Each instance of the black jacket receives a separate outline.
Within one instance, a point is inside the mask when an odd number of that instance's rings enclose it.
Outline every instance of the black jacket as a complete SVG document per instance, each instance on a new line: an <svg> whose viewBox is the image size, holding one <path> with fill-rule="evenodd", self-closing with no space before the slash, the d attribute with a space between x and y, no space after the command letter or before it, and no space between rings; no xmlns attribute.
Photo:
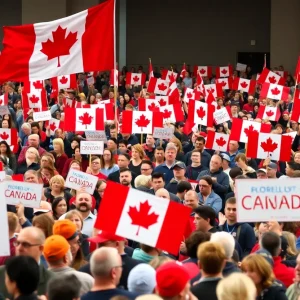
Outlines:
<svg viewBox="0 0 300 300"><path fill-rule="evenodd" d="M214 300L218 300L216 293L216 289L218 284L221 279L222 278L210 278L212 279L205 280L191 287L191 292L200 300L205 299Z"/></svg>
<svg viewBox="0 0 300 300"><path fill-rule="evenodd" d="M285 287L282 283L278 281L274 281L272 285L268 288L262 291L262 292L258 297L257 295L256 300L286 300L288 299L285 293L286 292L286 288Z"/></svg>

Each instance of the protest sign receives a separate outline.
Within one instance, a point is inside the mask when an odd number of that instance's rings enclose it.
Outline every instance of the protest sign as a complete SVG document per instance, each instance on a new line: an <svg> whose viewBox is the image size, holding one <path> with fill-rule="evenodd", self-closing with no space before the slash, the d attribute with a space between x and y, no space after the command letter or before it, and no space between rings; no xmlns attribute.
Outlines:
<svg viewBox="0 0 300 300"><path fill-rule="evenodd" d="M33 113L33 118L35 122L44 121L50 120L52 118L50 110L46 110L48 111L34 112Z"/></svg>
<svg viewBox="0 0 300 300"><path fill-rule="evenodd" d="M246 64L238 63L237 62L236 69L238 71L240 71L245 72L247 67L247 65Z"/></svg>
<svg viewBox="0 0 300 300"><path fill-rule="evenodd" d="M36 208L40 207L40 203L42 195L43 189L43 184L30 183L17 181L4 181L0 183L0 192L5 198L6 204L16 205L21 203L26 207Z"/></svg>
<svg viewBox="0 0 300 300"><path fill-rule="evenodd" d="M5 171L0 171L0 182L3 182L5 179L6 175Z"/></svg>
<svg viewBox="0 0 300 300"><path fill-rule="evenodd" d="M0 106L0 115L2 116L8 114L10 114L10 112L8 108L8 106L4 105L5 106Z"/></svg>
<svg viewBox="0 0 300 300"><path fill-rule="evenodd" d="M173 136L173 129L171 128L161 128L155 127L153 132L153 136L154 138L167 139L171 139Z"/></svg>
<svg viewBox="0 0 300 300"><path fill-rule="evenodd" d="M70 169L67 176L65 183L65 186L72 189L76 190L80 190L83 186L85 188L86 192L92 195L94 192L98 179L98 177L73 169Z"/></svg>
<svg viewBox="0 0 300 300"><path fill-rule="evenodd" d="M107 141L107 137L105 131L85 131L86 140L89 141L102 141L106 142Z"/></svg>
<svg viewBox="0 0 300 300"><path fill-rule="evenodd" d="M1 230L0 249L0 256L6 256L10 255L10 250L9 235L8 222L7 211L6 202L4 201L0 201L0 226Z"/></svg>
<svg viewBox="0 0 300 300"><path fill-rule="evenodd" d="M257 222L268 221L273 219L282 222L289 222L300 221L300 179L289 178L288 180L274 179L260 180L252 179L239 179L235 181L236 188L237 208L237 222Z"/></svg>
<svg viewBox="0 0 300 300"><path fill-rule="evenodd" d="M213 115L214 121L216 125L221 124L225 122L230 120L230 116L226 108L225 107L220 109L219 109L214 112Z"/></svg>
<svg viewBox="0 0 300 300"><path fill-rule="evenodd" d="M102 155L103 153L104 145L103 141L81 141L80 148L80 153L83 154L94 155L92 154L99 155L99 154Z"/></svg>

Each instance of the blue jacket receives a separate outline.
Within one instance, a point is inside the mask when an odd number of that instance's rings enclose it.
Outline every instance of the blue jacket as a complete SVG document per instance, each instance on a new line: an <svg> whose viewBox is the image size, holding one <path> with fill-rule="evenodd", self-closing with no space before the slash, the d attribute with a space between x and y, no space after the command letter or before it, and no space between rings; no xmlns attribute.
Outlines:
<svg viewBox="0 0 300 300"><path fill-rule="evenodd" d="M162 164L157 166L154 170L154 172L156 172L163 173L164 175L165 182L165 186L167 186L172 178L174 178L173 169L174 164L175 166L176 160L171 168L170 168L167 166L165 162Z"/></svg>
<svg viewBox="0 0 300 300"><path fill-rule="evenodd" d="M198 197L201 204L202 203L204 205L209 206L215 210L217 216L218 214L222 208L222 200L219 195L218 195L212 191L210 195L209 195L204 202L203 197L201 193L198 193Z"/></svg>

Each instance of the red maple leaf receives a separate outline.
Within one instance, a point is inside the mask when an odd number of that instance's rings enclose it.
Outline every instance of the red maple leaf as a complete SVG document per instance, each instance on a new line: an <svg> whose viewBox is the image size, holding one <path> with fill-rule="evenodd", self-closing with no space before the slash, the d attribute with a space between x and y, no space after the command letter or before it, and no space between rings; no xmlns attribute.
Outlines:
<svg viewBox="0 0 300 300"><path fill-rule="evenodd" d="M248 86L247 82L243 82L240 84L242 88L246 88Z"/></svg>
<svg viewBox="0 0 300 300"><path fill-rule="evenodd" d="M205 90L209 93L214 93L215 90L212 88Z"/></svg>
<svg viewBox="0 0 300 300"><path fill-rule="evenodd" d="M270 110L271 111L267 111L266 114L269 118L270 117L274 115L274 112Z"/></svg>
<svg viewBox="0 0 300 300"><path fill-rule="evenodd" d="M43 87L43 82L38 80L39 81L36 81L32 83L36 90L37 89L42 89Z"/></svg>
<svg viewBox="0 0 300 300"><path fill-rule="evenodd" d="M253 125L248 126L250 127L244 129L245 134L248 136L249 136L249 132L250 134L254 132L258 132L258 131L254 129Z"/></svg>
<svg viewBox="0 0 300 300"><path fill-rule="evenodd" d="M270 153L276 150L278 146L278 144L272 141L273 140L269 137L266 141L261 143L261 147L263 148L264 152L268 152L268 156L272 156L271 155Z"/></svg>
<svg viewBox="0 0 300 300"><path fill-rule="evenodd" d="M132 78L134 82L138 82L140 78L138 77L140 76L134 75L136 76Z"/></svg>
<svg viewBox="0 0 300 300"><path fill-rule="evenodd" d="M148 104L148 109L153 112L159 112L160 111L158 106L154 105L156 104L152 102L149 106Z"/></svg>
<svg viewBox="0 0 300 300"><path fill-rule="evenodd" d="M172 111L170 111L166 109L163 111L163 118L165 119L166 118L170 118L171 117Z"/></svg>
<svg viewBox="0 0 300 300"><path fill-rule="evenodd" d="M205 117L206 113L207 112L203 109L202 105L198 110L196 110L198 117L202 119Z"/></svg>
<svg viewBox="0 0 300 300"><path fill-rule="evenodd" d="M61 84L66 84L68 82L68 78L64 76L60 79Z"/></svg>
<svg viewBox="0 0 300 300"><path fill-rule="evenodd" d="M268 79L270 83L275 84L277 81L275 77L276 76L271 76L273 77L269 77Z"/></svg>
<svg viewBox="0 0 300 300"><path fill-rule="evenodd" d="M56 128L56 126L54 122L49 125L50 130L54 132Z"/></svg>
<svg viewBox="0 0 300 300"><path fill-rule="evenodd" d="M222 69L221 73L225 75L226 73L227 75L227 70L226 69Z"/></svg>
<svg viewBox="0 0 300 300"><path fill-rule="evenodd" d="M165 106L167 103L164 99L161 99L157 102L161 105L159 106Z"/></svg>
<svg viewBox="0 0 300 300"><path fill-rule="evenodd" d="M226 82L224 81L218 83L220 84L220 85L224 87L226 86Z"/></svg>
<svg viewBox="0 0 300 300"><path fill-rule="evenodd" d="M136 206L132 207L133 206L129 206L129 209L128 214L131 219L131 224L139 226L136 235L140 234L139 233L140 227L147 229L152 225L156 223L157 223L159 215L158 215L153 212L149 214L151 207L148 202L148 200L147 199L144 203L140 203L139 211Z"/></svg>
<svg viewBox="0 0 300 300"><path fill-rule="evenodd" d="M206 72L206 70L202 68L202 70L201 68L199 72L202 74L205 74Z"/></svg>
<svg viewBox="0 0 300 300"><path fill-rule="evenodd" d="M34 95L32 95L29 99L33 104L34 102L34 104L39 102L39 97L38 97Z"/></svg>
<svg viewBox="0 0 300 300"><path fill-rule="evenodd" d="M57 30L52 32L53 40L52 42L49 38L46 42L42 42L42 48L43 49L39 50L47 56L47 60L50 60L57 57L58 59L58 63L57 67L60 67L60 56L69 55L70 53L70 49L74 44L77 40L77 32L72 33L71 31L66 37L66 32L67 28L63 28L59 25L57 29L55 29Z"/></svg>
<svg viewBox="0 0 300 300"><path fill-rule="evenodd" d="M157 86L160 91L164 91L168 88L163 82L157 85Z"/></svg>
<svg viewBox="0 0 300 300"><path fill-rule="evenodd" d="M138 127L141 127L141 132L143 128L143 127L147 127L149 125L150 121L150 120L147 119L144 114L142 114L139 119L135 120L137 121L135 122Z"/></svg>
<svg viewBox="0 0 300 300"><path fill-rule="evenodd" d="M188 93L187 94L187 98L191 99L193 96L194 95L190 92Z"/></svg>
<svg viewBox="0 0 300 300"><path fill-rule="evenodd" d="M7 140L9 137L9 136L6 132L2 132L4 133L0 134L1 139L3 140Z"/></svg>
<svg viewBox="0 0 300 300"><path fill-rule="evenodd" d="M274 95L279 95L280 94L280 90L276 87L272 89L271 88L271 93Z"/></svg>
<svg viewBox="0 0 300 300"><path fill-rule="evenodd" d="M171 81L175 81L175 75L169 74L168 76L170 80Z"/></svg>
<svg viewBox="0 0 300 300"><path fill-rule="evenodd" d="M88 114L90 113L86 112L81 116L80 115L79 119L82 124L82 125L86 125L86 129L87 129L87 125L90 125L92 123L93 117Z"/></svg>
<svg viewBox="0 0 300 300"><path fill-rule="evenodd" d="M221 147L225 145L226 144L226 140L223 139L223 137L218 138L220 139L216 139L216 144Z"/></svg>

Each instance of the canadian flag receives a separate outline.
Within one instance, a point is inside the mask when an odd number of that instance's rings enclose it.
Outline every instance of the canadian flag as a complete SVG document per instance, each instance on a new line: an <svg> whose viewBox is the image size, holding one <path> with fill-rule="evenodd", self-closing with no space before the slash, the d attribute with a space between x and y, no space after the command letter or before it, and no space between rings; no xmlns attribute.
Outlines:
<svg viewBox="0 0 300 300"><path fill-rule="evenodd" d="M266 68L265 67L257 80L257 82L261 84L266 83L281 85L284 85L285 83L285 79L279 75L274 72L273 72Z"/></svg>
<svg viewBox="0 0 300 300"><path fill-rule="evenodd" d="M205 93L206 98L210 93L215 97L213 98L221 97L223 96L223 92L222 85L221 85L217 83L216 84L212 84L204 85Z"/></svg>
<svg viewBox="0 0 300 300"><path fill-rule="evenodd" d="M190 88L186 88L184 95L184 101L188 103L189 103L190 100L200 100L202 95L202 93L198 91L194 90Z"/></svg>
<svg viewBox="0 0 300 300"><path fill-rule="evenodd" d="M152 99L159 102L160 106L163 106L171 104L170 102L169 104L169 96L156 96Z"/></svg>
<svg viewBox="0 0 300 300"><path fill-rule="evenodd" d="M287 78L288 74L288 72L286 71L278 71L280 70L274 72L285 79Z"/></svg>
<svg viewBox="0 0 300 300"><path fill-rule="evenodd" d="M181 78L185 78L186 70L186 65L184 62L180 75Z"/></svg>
<svg viewBox="0 0 300 300"><path fill-rule="evenodd" d="M77 87L77 83L76 74L72 74L68 75L64 75L55 77L51 79L51 83L53 88L59 91L59 90L64 89L62 90L69 89L69 88L76 89Z"/></svg>
<svg viewBox="0 0 300 300"><path fill-rule="evenodd" d="M164 122L177 122L184 121L184 115L182 109L182 107L180 103L176 103L176 104L167 105L162 107L160 107L160 112L161 112L163 116Z"/></svg>
<svg viewBox="0 0 300 300"><path fill-rule="evenodd" d="M159 78L151 77L149 81L148 87L147 90L148 93L153 93L162 95L166 95L168 94L170 82Z"/></svg>
<svg viewBox="0 0 300 300"><path fill-rule="evenodd" d="M0 96L0 106L3 106L8 105L8 93L4 93L4 94Z"/></svg>
<svg viewBox="0 0 300 300"><path fill-rule="evenodd" d="M232 87L232 78L228 77L230 78L220 78L216 80L216 83L221 85L223 90L231 89Z"/></svg>
<svg viewBox="0 0 300 300"><path fill-rule="evenodd" d="M47 99L46 95L46 91L43 89L39 90L34 90L29 93L27 93L24 91L22 91L22 100L23 108L31 108L40 109L48 107Z"/></svg>
<svg viewBox="0 0 300 300"><path fill-rule="evenodd" d="M155 127L163 128L163 118L162 113L156 112L154 113L150 111L123 111L122 114L122 133L132 134L139 133L147 133L152 134L154 130L154 126Z"/></svg>
<svg viewBox="0 0 300 300"><path fill-rule="evenodd" d="M65 108L65 113L66 119L64 123L64 130L67 131L87 131L85 130L98 131L96 130L103 131L104 129L104 113L102 108Z"/></svg>
<svg viewBox="0 0 300 300"><path fill-rule="evenodd" d="M77 104L76 100L71 99L67 97L66 96L63 100L64 106L67 107L72 108L76 108L76 104Z"/></svg>
<svg viewBox="0 0 300 300"><path fill-rule="evenodd" d="M168 252L177 255L179 250L180 245L186 229L189 224L191 209L168 199L158 198L153 195L146 193L109 181L108 182L99 209L95 224L95 228L121 236ZM116 199L113 211L111 208L111 199ZM118 191L118 197L116 198L116 191ZM174 222L175 218L178 221Z"/></svg>
<svg viewBox="0 0 300 300"><path fill-rule="evenodd" d="M177 80L178 74L178 73L165 69L162 70L162 74L161 78L168 81L172 83L173 82Z"/></svg>
<svg viewBox="0 0 300 300"><path fill-rule="evenodd" d="M169 97L169 104L172 104L181 103L181 96L178 89L177 85L178 84L174 81L169 87L167 94Z"/></svg>
<svg viewBox="0 0 300 300"><path fill-rule="evenodd" d="M110 73L110 79L109 81L111 86L118 86L119 72L117 69L112 69Z"/></svg>
<svg viewBox="0 0 300 300"><path fill-rule="evenodd" d="M230 65L226 66L220 67L216 67L216 78L229 77L233 75L233 67Z"/></svg>
<svg viewBox="0 0 300 300"><path fill-rule="evenodd" d="M18 26L8 26L4 27L4 37L3 42L4 48L1 55L0 72L1 82L8 80L13 80L20 81L52 78L60 75L84 72L88 72L91 70L110 70L114 65L114 20L114 0L108 0L100 4L78 13L67 17L50 22ZM91 47L91 42L95 36L95 32L99 32L97 36L102 43L94 43ZM101 32L97 31L101 28Z"/></svg>
<svg viewBox="0 0 300 300"><path fill-rule="evenodd" d="M226 134L220 133L210 130L208 130L207 135L205 146L208 149L212 149L218 151L226 152L228 149L228 145L230 137L230 136Z"/></svg>
<svg viewBox="0 0 300 300"><path fill-rule="evenodd" d="M294 100L293 107L291 115L291 120L296 121L294 122L300 123L300 93L299 89L296 89L294 93Z"/></svg>
<svg viewBox="0 0 300 300"><path fill-rule="evenodd" d="M296 81L299 83L300 75L300 57L299 55L298 60L295 72Z"/></svg>
<svg viewBox="0 0 300 300"><path fill-rule="evenodd" d="M213 122L213 114L215 110L215 107L204 102L191 100L189 103L189 108L188 119L191 125L192 124L199 124L201 125L210 127L214 125Z"/></svg>
<svg viewBox="0 0 300 300"><path fill-rule="evenodd" d="M144 85L146 78L146 74L144 73L135 73L127 72L126 75L126 84L135 85Z"/></svg>
<svg viewBox="0 0 300 300"><path fill-rule="evenodd" d="M212 77L212 67L210 66L194 66L194 76L197 76L198 71L202 77Z"/></svg>
<svg viewBox="0 0 300 300"><path fill-rule="evenodd" d="M197 72L196 83L196 90L200 92L204 95L205 95L205 91L203 78L202 77L199 71Z"/></svg>
<svg viewBox="0 0 300 300"><path fill-rule="evenodd" d="M232 125L230 137L230 140L238 141L239 142L248 143L248 138L251 133L255 132L260 133L258 132L268 133L270 132L272 127L271 124L264 124L253 121L244 120L236 118L232 118Z"/></svg>
<svg viewBox="0 0 300 300"><path fill-rule="evenodd" d="M151 59L149 59L149 70L148 68L149 74L149 81L151 77L154 77L153 67L152 64Z"/></svg>
<svg viewBox="0 0 300 300"><path fill-rule="evenodd" d="M27 92L28 93L32 92L36 90L40 90L44 89L44 81L42 80L38 80L34 81L25 81L24 84L23 91Z"/></svg>
<svg viewBox="0 0 300 300"><path fill-rule="evenodd" d="M15 153L19 152L18 151L18 133L16 128L10 128L12 129L4 128L0 128L0 141L4 141L9 145L11 150Z"/></svg>
<svg viewBox="0 0 300 300"><path fill-rule="evenodd" d="M60 129L64 129L64 122L54 118L51 119L45 123L46 127L50 126L49 127L50 131L50 135L54 135L56 130L60 128Z"/></svg>
<svg viewBox="0 0 300 300"><path fill-rule="evenodd" d="M144 98L139 98L138 103L139 111L146 111L159 112L160 110L160 108L162 108L168 105L168 102L163 98L159 99L160 97L154 98L156 99ZM167 96L160 96L163 97L169 97Z"/></svg>
<svg viewBox="0 0 300 300"><path fill-rule="evenodd" d="M109 101L111 100L104 100L109 102L104 103L104 101L96 104L86 104L82 105L81 102L75 102L76 104L75 108L87 108L94 109L99 108L103 109L103 113L104 121L105 122L108 120L114 120L114 115L113 104Z"/></svg>
<svg viewBox="0 0 300 300"><path fill-rule="evenodd" d="M287 101L290 93L290 89L291 88L280 85L267 83L263 83L262 86L260 96L261 99L266 98L270 98L276 100L280 100Z"/></svg>
<svg viewBox="0 0 300 300"><path fill-rule="evenodd" d="M245 92L249 94L253 94L255 93L256 81L254 80L250 80L237 77L235 77L233 81L232 88L233 90L237 90Z"/></svg>
<svg viewBox="0 0 300 300"><path fill-rule="evenodd" d="M277 107L265 106L260 106L256 117L257 118L264 120L267 119L271 121L278 121L281 115L279 108L276 106Z"/></svg>
<svg viewBox="0 0 300 300"><path fill-rule="evenodd" d="M284 161L290 161L291 157L292 137L288 136L285 136L277 134L263 133L254 132L249 135L247 152L247 156L252 158L256 158L263 159L270 158L271 160Z"/></svg>

